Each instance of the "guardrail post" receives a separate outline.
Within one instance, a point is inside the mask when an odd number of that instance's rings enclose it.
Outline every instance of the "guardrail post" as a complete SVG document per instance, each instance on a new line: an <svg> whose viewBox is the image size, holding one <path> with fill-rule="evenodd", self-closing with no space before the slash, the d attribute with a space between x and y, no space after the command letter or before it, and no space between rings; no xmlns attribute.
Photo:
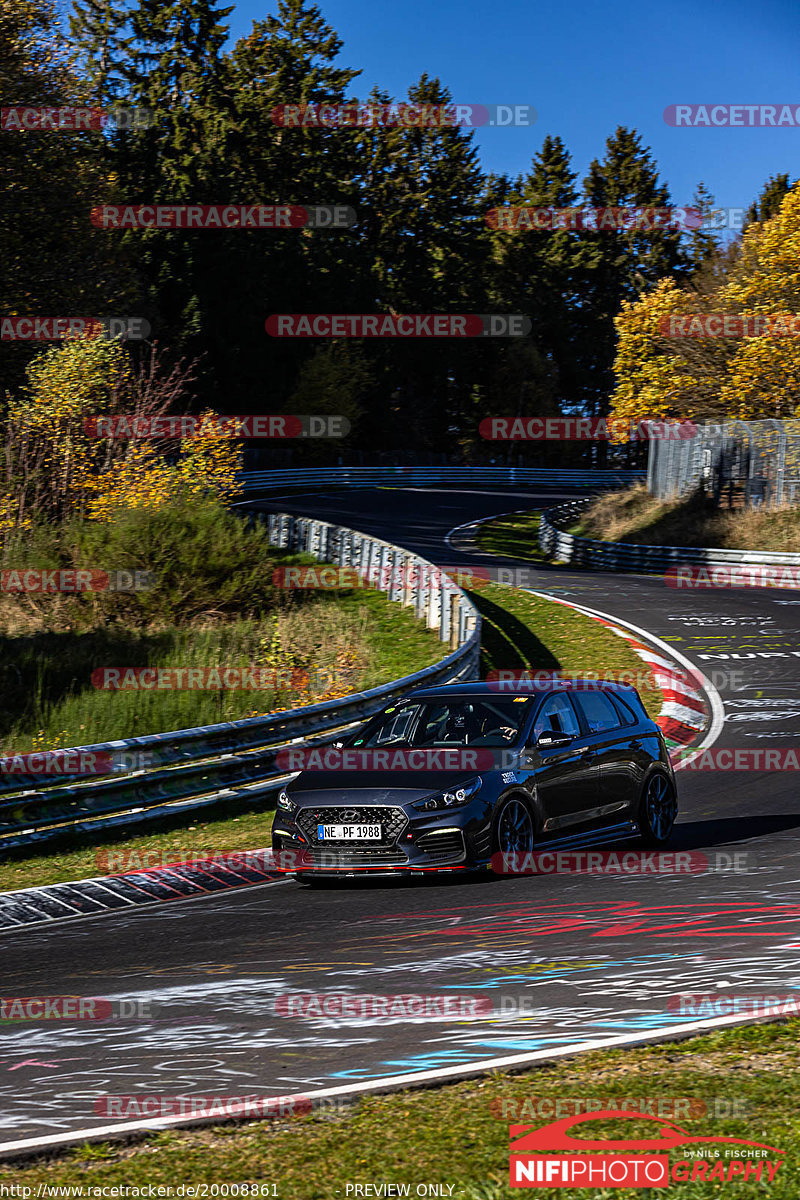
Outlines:
<svg viewBox="0 0 800 1200"><path fill-rule="evenodd" d="M459 643L459 606L460 600L457 592L453 591L450 595L449 618L449 643L451 651L456 650Z"/></svg>
<svg viewBox="0 0 800 1200"><path fill-rule="evenodd" d="M390 585L388 593L390 600L396 602L402 598L402 593L400 576L399 572L403 560L402 556L398 552L394 550L390 552L391 558L391 568Z"/></svg>
<svg viewBox="0 0 800 1200"><path fill-rule="evenodd" d="M412 556L404 556L401 561L401 598L403 607L408 607L414 605L414 595L413 582L411 577L412 565Z"/></svg>
<svg viewBox="0 0 800 1200"><path fill-rule="evenodd" d="M443 580L440 592L439 619L439 634L440 640L445 641L449 640L449 617L448 590Z"/></svg>
<svg viewBox="0 0 800 1200"><path fill-rule="evenodd" d="M438 629L440 625L441 593L441 573L435 569L431 569L428 593L427 614L427 625L429 629Z"/></svg>
<svg viewBox="0 0 800 1200"><path fill-rule="evenodd" d="M428 610L430 594L430 581L431 569L427 564L419 569L419 574L417 590L417 599L415 611L416 616L421 619L426 618Z"/></svg>

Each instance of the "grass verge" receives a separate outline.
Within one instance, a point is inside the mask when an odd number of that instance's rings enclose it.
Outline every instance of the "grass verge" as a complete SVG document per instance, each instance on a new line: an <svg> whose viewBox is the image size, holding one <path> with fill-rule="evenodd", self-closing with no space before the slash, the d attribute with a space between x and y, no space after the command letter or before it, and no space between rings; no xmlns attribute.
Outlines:
<svg viewBox="0 0 800 1200"><path fill-rule="evenodd" d="M4 587L0 597L0 738L3 755L92 743L238 719L342 696L429 666L443 656L437 635L377 589L292 588L285 586L284 568L305 563L320 567L311 556L289 554L270 545L266 527L252 524L215 501L183 501L161 508L124 510L110 523L74 519L52 526L41 524L22 530L3 544ZM173 687L137 687L136 669L215 671L206 688L177 675ZM247 688L224 687L220 684L227 669L248 671ZM75 569L83 570L94 586L75 589ZM106 672L110 667L123 682L117 689ZM64 591L55 590L57 579L65 579Z"/></svg>
<svg viewBox="0 0 800 1200"><path fill-rule="evenodd" d="M540 511L503 516L481 524L476 531L475 540L476 548L482 552L523 561L545 561L538 544Z"/></svg>
<svg viewBox="0 0 800 1200"><path fill-rule="evenodd" d="M597 621L556 602L538 598L525 591L498 584L489 584L469 593L483 619L481 672L484 676L491 670L506 668L555 671L568 675L591 671L606 677L634 675L648 714L654 718L660 711L663 699L650 670L624 640Z"/></svg>
<svg viewBox="0 0 800 1200"><path fill-rule="evenodd" d="M140 630L113 628L85 631L45 631L24 637L0 638L4 686L0 709L0 729L5 754L79 745L229 721L317 702L360 691L434 664L443 654L442 642L410 610L400 607L374 588L313 594L278 611L210 624L197 619L187 626ZM105 690L95 685L95 670L112 667L126 668L264 670L264 679L277 683L262 690Z"/></svg>
<svg viewBox="0 0 800 1200"><path fill-rule="evenodd" d="M407 1184L413 1197L418 1184L450 1184L455 1200L501 1200L508 1195L508 1125L516 1120L534 1126L549 1124L553 1116L526 1115L519 1106L531 1098L575 1101L619 1099L671 1101L693 1099L705 1104L705 1114L675 1118L692 1136L732 1136L777 1147L786 1155L771 1185L746 1182L741 1194L767 1196L772 1200L796 1200L800 1186L800 1020L751 1026L671 1044L591 1053L515 1075L493 1073L480 1080L362 1100L347 1112L162 1133L128 1146L101 1145L77 1147L57 1156L28 1163L0 1165L0 1183L32 1186L54 1183L84 1187L240 1183L275 1184L279 1200L345 1200L356 1184ZM649 1194L641 1189L548 1188L545 1193L569 1200L638 1200ZM653 1137L652 1121L596 1122L582 1136L616 1138ZM669 1195L678 1199L729 1194L726 1183L671 1182ZM713 1157L714 1147L688 1144L685 1148ZM670 1164L688 1156L681 1147L670 1151Z"/></svg>

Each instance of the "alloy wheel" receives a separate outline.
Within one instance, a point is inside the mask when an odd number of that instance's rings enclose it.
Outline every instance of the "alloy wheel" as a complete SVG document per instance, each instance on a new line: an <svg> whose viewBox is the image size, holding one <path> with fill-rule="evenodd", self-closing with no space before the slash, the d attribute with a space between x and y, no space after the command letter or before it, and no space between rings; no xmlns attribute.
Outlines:
<svg viewBox="0 0 800 1200"><path fill-rule="evenodd" d="M500 813L497 829L497 838L498 850L504 855L529 853L533 851L534 843L534 830L531 815L526 805L519 800L513 798L506 801Z"/></svg>
<svg viewBox="0 0 800 1200"><path fill-rule="evenodd" d="M666 840L669 836L675 821L677 813L677 801L670 783L661 773L653 776L649 782L645 798L644 814L647 825L655 839L660 842Z"/></svg>

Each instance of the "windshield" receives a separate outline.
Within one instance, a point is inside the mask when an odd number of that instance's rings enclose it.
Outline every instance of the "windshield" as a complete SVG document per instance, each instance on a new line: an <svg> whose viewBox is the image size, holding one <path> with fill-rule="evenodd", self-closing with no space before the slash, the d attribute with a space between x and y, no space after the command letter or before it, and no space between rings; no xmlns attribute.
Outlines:
<svg viewBox="0 0 800 1200"><path fill-rule="evenodd" d="M352 745L368 747L393 746L401 748L451 746L473 746L496 747L512 745L518 741L524 716L528 710L530 698L508 698L502 699L476 697L464 699L428 700L408 703L388 708L376 718L353 740Z"/></svg>

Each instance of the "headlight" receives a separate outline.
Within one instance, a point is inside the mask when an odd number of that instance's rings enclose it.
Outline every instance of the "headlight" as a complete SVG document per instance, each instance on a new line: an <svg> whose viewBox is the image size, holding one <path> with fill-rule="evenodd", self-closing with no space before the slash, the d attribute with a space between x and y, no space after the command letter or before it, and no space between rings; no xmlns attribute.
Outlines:
<svg viewBox="0 0 800 1200"><path fill-rule="evenodd" d="M290 798L286 791L282 790L279 794L277 801L277 809L289 813L296 811L297 806Z"/></svg>
<svg viewBox="0 0 800 1200"><path fill-rule="evenodd" d="M482 779L478 777L460 786L456 789L433 796L413 803L412 807L418 810L427 811L432 811L450 808L462 807L474 796L481 787Z"/></svg>

